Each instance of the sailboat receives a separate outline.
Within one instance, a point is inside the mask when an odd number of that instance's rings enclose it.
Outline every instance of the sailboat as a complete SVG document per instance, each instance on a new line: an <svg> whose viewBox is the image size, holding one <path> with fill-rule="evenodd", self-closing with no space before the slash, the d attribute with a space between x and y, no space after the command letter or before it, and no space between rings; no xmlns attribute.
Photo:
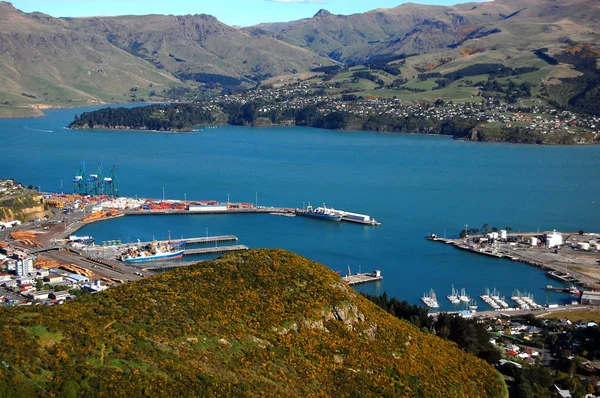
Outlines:
<svg viewBox="0 0 600 398"><path fill-rule="evenodd" d="M460 302L459 297L458 299L457 293L453 285L452 286L452 290L451 294L447 296L447 299L453 304L459 304Z"/></svg>
<svg viewBox="0 0 600 398"><path fill-rule="evenodd" d="M460 301L465 302L469 302L470 300L466 293L466 292L465 288L462 288L461 291L460 296L458 298Z"/></svg>
<svg viewBox="0 0 600 398"><path fill-rule="evenodd" d="M477 310L478 306L475 300L473 299L471 299L469 303L469 309L473 311Z"/></svg>

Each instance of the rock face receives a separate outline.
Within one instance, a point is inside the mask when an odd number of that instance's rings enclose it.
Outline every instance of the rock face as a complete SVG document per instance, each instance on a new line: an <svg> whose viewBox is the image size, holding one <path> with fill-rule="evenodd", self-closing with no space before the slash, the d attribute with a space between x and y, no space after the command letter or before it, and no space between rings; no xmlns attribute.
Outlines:
<svg viewBox="0 0 600 398"><path fill-rule="evenodd" d="M28 375L52 394L59 395L68 389L75 396L94 396L100 391L108 396L188 396L191 390L198 396L358 396L505 397L506 388L496 371L486 363L459 350L452 344L418 330L386 313L344 284L339 275L321 265L282 250L253 250L239 254L233 254L77 299L62 306L0 310L0 337L5 343L0 350L3 360ZM13 378L14 372L0 366L0 386L11 388L7 396L28 396L37 393L29 382L21 378Z"/></svg>

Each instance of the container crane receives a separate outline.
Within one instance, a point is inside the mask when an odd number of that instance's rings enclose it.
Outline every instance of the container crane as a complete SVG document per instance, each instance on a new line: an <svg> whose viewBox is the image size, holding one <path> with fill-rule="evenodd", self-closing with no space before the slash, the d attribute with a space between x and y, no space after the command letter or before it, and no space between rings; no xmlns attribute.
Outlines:
<svg viewBox="0 0 600 398"><path fill-rule="evenodd" d="M87 182L85 176L85 159L81 159L80 167L77 173L73 179L74 189L74 194L79 194L83 195L87 194Z"/></svg>
<svg viewBox="0 0 600 398"><path fill-rule="evenodd" d="M102 194L104 192L103 177L101 169L103 164L104 156L103 156L100 164L97 169L95 174L90 174L90 175L87 181L88 183L88 194L95 196Z"/></svg>
<svg viewBox="0 0 600 398"><path fill-rule="evenodd" d="M103 179L104 187L103 193L108 196L115 197L119 197L119 184L118 179L116 173L116 165L114 165L109 175Z"/></svg>

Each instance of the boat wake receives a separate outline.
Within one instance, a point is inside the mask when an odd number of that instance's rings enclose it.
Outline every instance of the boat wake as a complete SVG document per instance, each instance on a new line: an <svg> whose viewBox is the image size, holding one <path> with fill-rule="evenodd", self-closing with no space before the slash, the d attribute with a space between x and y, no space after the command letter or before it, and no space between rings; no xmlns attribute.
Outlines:
<svg viewBox="0 0 600 398"><path fill-rule="evenodd" d="M39 129L31 128L27 127L29 126L24 126L24 128L25 130L41 132L51 133L55 131L52 130Z"/></svg>

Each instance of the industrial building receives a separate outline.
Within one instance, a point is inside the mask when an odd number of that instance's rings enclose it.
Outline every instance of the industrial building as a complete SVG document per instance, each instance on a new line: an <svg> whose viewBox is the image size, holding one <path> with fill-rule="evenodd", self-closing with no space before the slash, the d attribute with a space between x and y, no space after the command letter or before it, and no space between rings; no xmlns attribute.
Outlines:
<svg viewBox="0 0 600 398"><path fill-rule="evenodd" d="M557 247L561 246L563 243L563 238L561 233L558 232L557 233L555 229L554 231L545 233L546 243L546 247L550 248Z"/></svg>
<svg viewBox="0 0 600 398"><path fill-rule="evenodd" d="M581 300L581 304L588 305L600 305L600 291L585 291L582 293Z"/></svg>

